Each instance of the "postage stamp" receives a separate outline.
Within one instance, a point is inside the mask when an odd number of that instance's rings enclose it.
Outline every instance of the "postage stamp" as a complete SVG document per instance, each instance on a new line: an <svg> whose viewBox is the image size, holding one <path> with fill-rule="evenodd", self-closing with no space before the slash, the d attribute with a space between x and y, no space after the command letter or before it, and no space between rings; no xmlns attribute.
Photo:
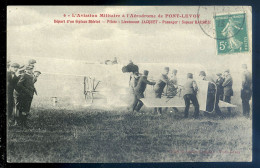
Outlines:
<svg viewBox="0 0 260 168"><path fill-rule="evenodd" d="M217 54L228 54L245 52L249 51L248 40L247 28L246 21L246 13L237 13L235 14L228 14L216 15L214 21L215 19L215 24L217 48Z"/></svg>

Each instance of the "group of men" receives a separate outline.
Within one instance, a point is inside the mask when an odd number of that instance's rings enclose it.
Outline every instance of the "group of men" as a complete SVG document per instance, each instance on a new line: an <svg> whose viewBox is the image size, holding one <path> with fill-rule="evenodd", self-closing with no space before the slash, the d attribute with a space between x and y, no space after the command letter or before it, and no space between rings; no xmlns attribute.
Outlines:
<svg viewBox="0 0 260 168"><path fill-rule="evenodd" d="M34 85L37 80L37 79L41 73L40 71L34 71L35 63L36 65L36 60L32 59L30 59L27 65L21 65L21 66L17 63L11 63L11 61L7 61L7 121L9 126L17 126L17 125L25 128L28 127L27 122L34 94L38 95Z"/></svg>
<svg viewBox="0 0 260 168"><path fill-rule="evenodd" d="M188 118L190 103L195 107L194 118L199 118L199 103L197 97L198 87L196 82L193 78L193 73L187 73L187 79L183 86L178 85L177 74L178 70L173 69L170 77L168 77L169 71L169 67L165 67L159 78L156 82L147 80L149 72L150 71L144 70L143 74L140 74L138 66L134 64L131 60L130 63L121 70L124 72L131 72L129 84L131 91L134 97L133 103L131 105L128 109L132 111L139 112L144 103L140 99L144 98L144 92L147 85L154 85L154 98L161 98L163 94L168 97L174 97L181 89L184 100L185 104L184 118ZM203 80L208 81L207 104L206 111L211 111L215 110L216 114L222 117L222 113L219 107L219 100L229 103L231 103L231 98L233 95L233 81L229 68L222 73L216 73L217 79L215 80L207 77L205 71L201 71L199 74L200 79ZM251 73L247 69L247 65L243 63L242 68L243 72L242 81L241 97L242 101L243 111L244 116L249 116L250 111L250 107L249 102L251 98L252 94L252 77ZM162 107L154 108L154 112L161 116L162 112ZM231 108L227 108L230 115L231 113ZM164 92L166 86L167 91L166 94Z"/></svg>

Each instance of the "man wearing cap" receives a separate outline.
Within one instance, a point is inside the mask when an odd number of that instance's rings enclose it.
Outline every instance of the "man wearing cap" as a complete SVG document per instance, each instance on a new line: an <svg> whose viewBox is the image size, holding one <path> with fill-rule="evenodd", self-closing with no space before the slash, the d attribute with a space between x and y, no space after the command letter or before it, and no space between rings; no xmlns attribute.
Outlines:
<svg viewBox="0 0 260 168"><path fill-rule="evenodd" d="M159 79L156 83L154 87L155 94L155 98L161 98L163 92L165 87L169 82L168 75L169 71L169 67L165 67L159 78ZM154 109L154 113L156 113L160 115L162 112L162 108L160 107L157 108L156 106Z"/></svg>
<svg viewBox="0 0 260 168"><path fill-rule="evenodd" d="M16 86L18 81L18 77L16 76L16 72L17 72L20 66L19 64L15 63L13 63L10 68L10 71L7 72L7 94L8 100L7 98L8 103L7 110L7 116L9 124L12 122L13 118L14 102L14 97L13 95L14 89Z"/></svg>
<svg viewBox="0 0 260 168"><path fill-rule="evenodd" d="M35 71L34 72L34 83L36 83L39 76L40 76L41 72L37 70Z"/></svg>
<svg viewBox="0 0 260 168"><path fill-rule="evenodd" d="M151 82L147 80L147 79L149 72L150 71L144 70L144 72L142 76L141 75L134 90L135 95L134 102L132 108L133 111L135 111L139 112L141 108L143 105L142 101L139 99L144 98L144 94L143 94L146 88L147 84L151 85L155 85L155 82Z"/></svg>
<svg viewBox="0 0 260 168"><path fill-rule="evenodd" d="M231 103L231 96L233 96L233 88L232 90L233 81L232 77L231 77L229 69L228 69L224 71L224 81L222 85L224 88L224 101L228 103ZM229 106L228 109L229 115L231 115L231 109Z"/></svg>
<svg viewBox="0 0 260 168"><path fill-rule="evenodd" d="M242 84L241 95L243 110L243 114L245 117L249 117L250 111L250 107L249 102L251 98L252 94L252 74L248 71L247 66L248 65L244 64L242 66Z"/></svg>
<svg viewBox="0 0 260 168"><path fill-rule="evenodd" d="M26 67L25 74L21 76L17 84L17 90L19 90L20 98L20 102L21 106L20 111L21 116L20 117L21 121L21 125L24 127L27 127L27 118L30 111L31 104L33 99L33 96L35 92L34 81L33 70L33 66L29 65Z"/></svg>
<svg viewBox="0 0 260 168"><path fill-rule="evenodd" d="M219 106L219 100L224 100L223 99L223 94L224 92L222 84L223 84L224 80L224 78L222 78L222 74L220 73L215 74L219 77L217 78L215 83L217 87L216 100L215 106L215 110L218 115L222 116L222 113ZM222 95L222 99L221 98Z"/></svg>
<svg viewBox="0 0 260 168"><path fill-rule="evenodd" d="M224 78L223 78L221 73L217 73L216 76L217 74L217 78L215 84L216 82L217 88L217 96L219 97L219 101L220 100L224 101L223 100L224 89L222 85L224 81Z"/></svg>
<svg viewBox="0 0 260 168"><path fill-rule="evenodd" d="M194 116L194 118L198 118L199 116L199 104L196 96L198 89L196 82L193 78L193 74L192 73L188 73L187 75L187 79L184 85L183 86L183 97L185 102L185 106L184 117L187 118L188 118L189 109L190 105L190 103L191 101L195 109Z"/></svg>
<svg viewBox="0 0 260 168"><path fill-rule="evenodd" d="M21 113L20 115L22 105L21 104L22 102L19 89L16 84L16 87L14 89L14 94L13 92L14 100L14 107L15 105L14 112L14 121L15 119L14 125L20 125L21 121L20 120ZM25 68L26 68L23 64L18 70L16 74L17 78L17 83L20 79L22 75L23 76L25 73Z"/></svg>

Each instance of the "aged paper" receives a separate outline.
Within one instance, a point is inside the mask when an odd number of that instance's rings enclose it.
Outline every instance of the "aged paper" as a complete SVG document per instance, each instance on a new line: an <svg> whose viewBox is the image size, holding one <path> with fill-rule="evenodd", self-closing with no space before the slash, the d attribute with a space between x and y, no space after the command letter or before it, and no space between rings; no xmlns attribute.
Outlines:
<svg viewBox="0 0 260 168"><path fill-rule="evenodd" d="M252 162L252 12L250 6L7 6L7 94L7 158L8 162L98 163L105 162L244 162Z"/></svg>

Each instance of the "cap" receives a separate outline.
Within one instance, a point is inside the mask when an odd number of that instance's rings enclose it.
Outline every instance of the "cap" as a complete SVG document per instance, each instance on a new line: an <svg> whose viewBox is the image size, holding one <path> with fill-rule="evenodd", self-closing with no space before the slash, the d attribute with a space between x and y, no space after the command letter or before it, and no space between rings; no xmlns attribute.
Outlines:
<svg viewBox="0 0 260 168"><path fill-rule="evenodd" d="M169 71L169 67L164 67L164 71L165 70Z"/></svg>
<svg viewBox="0 0 260 168"><path fill-rule="evenodd" d="M23 67L18 69L18 72L24 72L26 68L24 65Z"/></svg>
<svg viewBox="0 0 260 168"><path fill-rule="evenodd" d="M220 73L215 74L218 76L219 76L223 75Z"/></svg>
<svg viewBox="0 0 260 168"><path fill-rule="evenodd" d="M25 68L25 65L22 65L18 68L21 69Z"/></svg>
<svg viewBox="0 0 260 168"><path fill-rule="evenodd" d="M247 69L247 64L242 64L242 68Z"/></svg>
<svg viewBox="0 0 260 168"><path fill-rule="evenodd" d="M227 69L223 72L228 72L229 74L230 71L231 70Z"/></svg>
<svg viewBox="0 0 260 168"><path fill-rule="evenodd" d="M144 70L144 73L142 74L147 75L149 74L149 71L148 70Z"/></svg>
<svg viewBox="0 0 260 168"><path fill-rule="evenodd" d="M35 71L34 72L34 73L38 73L41 74L41 72L37 70Z"/></svg>
<svg viewBox="0 0 260 168"><path fill-rule="evenodd" d="M199 75L202 76L206 76L206 75L205 71L200 71Z"/></svg>
<svg viewBox="0 0 260 168"><path fill-rule="evenodd" d="M27 67L26 65L26 70L30 70L34 68L32 65L28 65Z"/></svg>
<svg viewBox="0 0 260 168"><path fill-rule="evenodd" d="M188 73L187 76L187 78L193 78L193 74L192 73Z"/></svg>
<svg viewBox="0 0 260 168"><path fill-rule="evenodd" d="M19 67L21 68L18 69L18 72L22 72L26 70L24 69L27 68L23 65Z"/></svg>
<svg viewBox="0 0 260 168"><path fill-rule="evenodd" d="M172 71L173 73L177 73L178 72L177 69L173 69Z"/></svg>
<svg viewBox="0 0 260 168"><path fill-rule="evenodd" d="M30 59L28 62L28 64L35 64L36 62L36 60L34 59Z"/></svg>
<svg viewBox="0 0 260 168"><path fill-rule="evenodd" d="M14 63L10 66L12 67L19 68L21 66L17 63Z"/></svg>

